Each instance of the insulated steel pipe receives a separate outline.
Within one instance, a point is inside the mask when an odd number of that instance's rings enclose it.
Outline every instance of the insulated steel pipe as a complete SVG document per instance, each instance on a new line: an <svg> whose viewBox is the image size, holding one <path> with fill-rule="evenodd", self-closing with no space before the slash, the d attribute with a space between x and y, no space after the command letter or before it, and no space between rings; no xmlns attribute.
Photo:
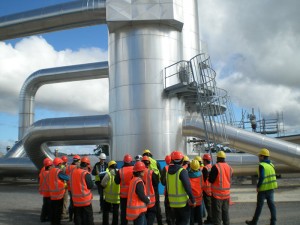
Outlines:
<svg viewBox="0 0 300 225"><path fill-rule="evenodd" d="M300 157L300 146L292 143L277 139L268 137L267 136L251 132L227 125L222 125L217 123L213 123L213 128L216 138L219 138L220 143L222 140L222 135L220 131L224 130L227 135L230 146L237 149L256 155L258 154L261 148L268 148L271 152L271 158L278 162L282 163L289 166L294 167L299 169L300 167L299 161ZM182 127L182 136L190 136L202 138L205 138L204 124L202 118L198 116L188 116L183 120ZM212 132L208 127L208 133L211 134Z"/></svg>
<svg viewBox="0 0 300 225"><path fill-rule="evenodd" d="M43 167L43 159L47 157L54 158L53 154L47 146L47 142L59 142L63 145L64 141L68 142L78 142L80 139L82 144L85 140L90 143L92 142L97 143L97 141L105 140L108 144L111 134L110 133L110 117L108 115L104 115L100 116L92 116L72 117L60 118L46 119L40 120L34 123L27 131L24 136L23 141L24 147L28 156L39 170Z"/></svg>
<svg viewBox="0 0 300 225"><path fill-rule="evenodd" d="M105 78L108 78L108 62L98 62L96 63L92 63L60 67L39 70L35 72L27 78L22 87L19 96L19 140L21 140L26 130L34 121L34 111L35 95L38 90L42 85L56 83L85 80Z"/></svg>
<svg viewBox="0 0 300 225"><path fill-rule="evenodd" d="M92 25L104 24L106 20L106 0L82 0L80 1L75 1L33 10L0 17L0 41L15 38L48 32Z"/></svg>

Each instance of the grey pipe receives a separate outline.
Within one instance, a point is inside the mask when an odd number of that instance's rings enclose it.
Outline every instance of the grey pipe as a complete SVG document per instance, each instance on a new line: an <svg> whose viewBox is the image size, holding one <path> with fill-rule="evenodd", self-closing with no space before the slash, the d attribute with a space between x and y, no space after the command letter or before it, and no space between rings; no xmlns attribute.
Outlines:
<svg viewBox="0 0 300 225"><path fill-rule="evenodd" d="M300 168L299 160L300 158L300 146L292 143L277 139L268 137L264 135L259 134L236 128L228 125L224 125L223 128L227 135L230 146L252 154L257 155L261 148L268 148L271 152L271 158L278 162L282 163L291 167ZM204 125L201 117L197 116L187 116L183 121L182 136L192 136L201 138L205 137L204 129ZM223 130L220 128L221 124L215 123L213 130L217 131L216 135L220 142L222 141L222 135L219 131ZM210 131L207 132L211 133Z"/></svg>
<svg viewBox="0 0 300 225"><path fill-rule="evenodd" d="M94 141L106 140L108 142L111 136L110 131L110 117L107 115L100 116L92 116L72 117L60 118L46 119L40 120L36 122L29 128L25 134L23 140L24 147L26 152L28 156L38 169L42 168L43 164L43 159L47 157L53 158L53 155L47 146L47 142L55 141L63 143L65 141L70 142L74 141L75 142L79 140Z"/></svg>
<svg viewBox="0 0 300 225"><path fill-rule="evenodd" d="M5 158L17 158L26 156L26 153L24 149L22 140L21 140L14 144L14 145L6 154L4 157Z"/></svg>
<svg viewBox="0 0 300 225"><path fill-rule="evenodd" d="M0 17L0 41L9 39L22 37L42 33L73 28L107 23L106 22L106 0L82 0L80 1L74 1L57 5L37 9L10 15Z"/></svg>
<svg viewBox="0 0 300 225"><path fill-rule="evenodd" d="M19 97L19 140L21 140L26 130L34 121L34 109L35 95L38 89L43 85L47 84L74 81L88 80L93 79L108 78L108 62L98 62L96 63L92 63L77 65L68 66L53 68L39 70L30 75L26 80L23 85L20 92Z"/></svg>

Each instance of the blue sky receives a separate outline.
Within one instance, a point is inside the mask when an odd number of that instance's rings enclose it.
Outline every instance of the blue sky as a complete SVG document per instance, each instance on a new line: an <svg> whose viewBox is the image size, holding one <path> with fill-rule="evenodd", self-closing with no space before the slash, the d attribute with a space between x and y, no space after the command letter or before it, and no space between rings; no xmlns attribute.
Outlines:
<svg viewBox="0 0 300 225"><path fill-rule="evenodd" d="M298 10L300 6L300 0L288 0L283 3L281 0L266 1L256 0L249 1L231 0L199 0L200 28L201 39L206 43L213 67L217 73L217 86L227 90L234 105L236 117L240 119L242 109L250 113L252 108L264 118L275 118L277 113L283 113L286 133L299 133L300 121L299 113L300 109L299 101L300 97L300 66L299 62L300 54L300 18ZM6 145L11 145L17 139L18 131L18 94L23 83L30 74L40 69L60 66L103 61L107 61L107 25L94 26L50 33L0 42L0 151L5 151ZM35 120L51 117L106 114L108 110L108 80L88 81L80 83L48 85L40 89L36 96ZM0 17L11 14L67 2L71 0L2 0L0 4ZM65 100L61 99L59 93L64 93ZM77 96L78 88L81 95Z"/></svg>

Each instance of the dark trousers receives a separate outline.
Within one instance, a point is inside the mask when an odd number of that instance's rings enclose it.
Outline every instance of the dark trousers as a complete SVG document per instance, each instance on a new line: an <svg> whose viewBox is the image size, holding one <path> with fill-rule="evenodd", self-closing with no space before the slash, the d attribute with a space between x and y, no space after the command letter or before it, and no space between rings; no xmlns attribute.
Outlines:
<svg viewBox="0 0 300 225"><path fill-rule="evenodd" d="M97 181L95 182L97 186L98 192L100 199L99 197L100 205L100 210L103 211L103 204L104 200L103 195L103 187L101 186L101 182L99 181Z"/></svg>
<svg viewBox="0 0 300 225"><path fill-rule="evenodd" d="M229 215L229 197L228 199L220 200L222 199L217 199L212 196L211 198L212 200L212 210L213 224L216 225L222 225L222 221L223 221L223 225L228 225L230 224Z"/></svg>
<svg viewBox="0 0 300 225"><path fill-rule="evenodd" d="M186 206L181 208L172 208L174 213L175 219L175 224L178 225L189 225L190 221L190 207L187 203Z"/></svg>
<svg viewBox="0 0 300 225"><path fill-rule="evenodd" d="M200 206L192 207L191 208L190 221L190 225L194 225L194 223L198 223L196 224L200 225L204 224L202 222L202 205L198 205Z"/></svg>
<svg viewBox="0 0 300 225"><path fill-rule="evenodd" d="M120 217L121 221L121 225L127 225L128 223L128 222L126 218L126 214L127 202L127 198L120 198L120 205L121 215Z"/></svg>
<svg viewBox="0 0 300 225"><path fill-rule="evenodd" d="M63 198L59 200L51 200L51 214L52 212L51 219L51 225L60 225L62 211L63 209Z"/></svg>
<svg viewBox="0 0 300 225"><path fill-rule="evenodd" d="M163 225L162 219L162 215L161 211L160 202L158 190L157 191L156 193L155 191L155 196L156 200L155 202L156 214L157 224L159 225Z"/></svg>
<svg viewBox="0 0 300 225"><path fill-rule="evenodd" d="M170 206L169 200L167 195L166 194L164 203L165 209L166 221L168 225L174 225L175 223L175 219L174 215L173 210Z"/></svg>
<svg viewBox="0 0 300 225"><path fill-rule="evenodd" d="M257 192L257 203L255 213L252 222L256 224L257 223L262 210L264 204L264 200L266 199L271 215L271 225L275 225L276 223L276 208L274 202L274 189L270 190Z"/></svg>
<svg viewBox="0 0 300 225"><path fill-rule="evenodd" d="M205 219L209 222L213 221L212 220L212 216L211 203L211 196L208 196L203 190L203 197L204 203L207 213L207 219Z"/></svg>
<svg viewBox="0 0 300 225"><path fill-rule="evenodd" d="M133 224L136 225L148 225L147 222L146 218L145 213L141 213L138 217L138 218L133 221Z"/></svg>
<svg viewBox="0 0 300 225"><path fill-rule="evenodd" d="M93 212L92 205L90 204L89 206L79 207L74 206L74 224L77 225L94 225Z"/></svg>
<svg viewBox="0 0 300 225"><path fill-rule="evenodd" d="M156 207L155 205L152 207L147 209L146 215L147 225L153 225L154 223L154 222L156 215Z"/></svg>
<svg viewBox="0 0 300 225"><path fill-rule="evenodd" d="M69 221L72 221L73 219L74 212L74 208L73 204L72 195L71 191L69 191L70 200L68 209L69 213Z"/></svg>
<svg viewBox="0 0 300 225"><path fill-rule="evenodd" d="M109 223L109 213L111 210L112 209L113 216L111 225L118 225L119 208L119 204L115 204L107 202L104 199L103 206L104 206L103 211L103 221L102 225L108 225Z"/></svg>
<svg viewBox="0 0 300 225"><path fill-rule="evenodd" d="M43 203L40 217L40 221L43 222L47 221L51 221L51 201L50 197L43 197Z"/></svg>

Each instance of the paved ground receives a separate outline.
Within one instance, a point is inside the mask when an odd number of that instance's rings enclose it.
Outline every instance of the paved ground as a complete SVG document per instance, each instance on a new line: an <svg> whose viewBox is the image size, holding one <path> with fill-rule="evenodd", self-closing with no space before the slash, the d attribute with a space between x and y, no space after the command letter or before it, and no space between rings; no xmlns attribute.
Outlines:
<svg viewBox="0 0 300 225"><path fill-rule="evenodd" d="M5 180L0 182L0 225L26 225L49 224L51 223L40 223L39 220L40 210L42 202L42 197L37 193L38 185L36 181L26 180ZM279 180L279 188L275 194L278 217L278 225L300 225L300 178L294 175L280 179ZM231 225L243 225L245 220L251 218L254 212L256 199L255 186L251 185L249 180L244 180L241 182L234 182L232 190L232 198L233 204L230 209ZM99 214L98 195L96 190L94 190L94 199L93 203L95 224L98 225L102 224L102 214ZM269 221L269 212L266 204L265 204L259 224L260 225L266 225ZM70 225L73 223L63 220L62 225Z"/></svg>

